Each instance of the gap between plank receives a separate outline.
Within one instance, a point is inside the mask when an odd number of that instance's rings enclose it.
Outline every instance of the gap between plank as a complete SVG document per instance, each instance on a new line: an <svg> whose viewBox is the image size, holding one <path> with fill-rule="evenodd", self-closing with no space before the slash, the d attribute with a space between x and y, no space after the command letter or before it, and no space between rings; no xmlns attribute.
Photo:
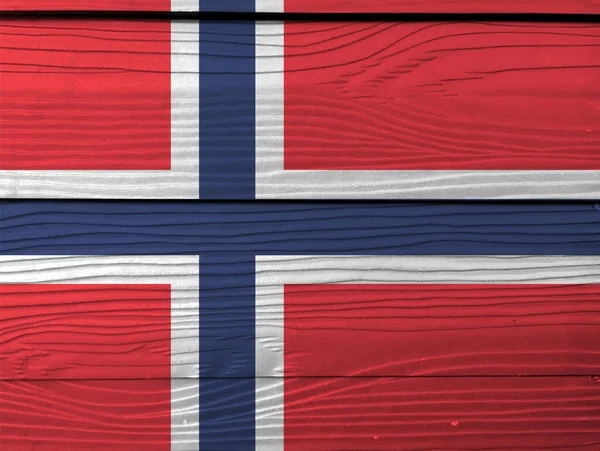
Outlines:
<svg viewBox="0 0 600 451"><path fill-rule="evenodd" d="M53 11L0 11L0 20L17 20L21 19L32 20L54 19L67 20L128 20L151 21L191 20L210 21L299 21L322 22L357 22L382 21L421 22L428 21L444 22L451 21L474 22L532 22L555 23L600 23L600 14L523 13L301 13L209 12L113 11L90 11L57 10Z"/></svg>

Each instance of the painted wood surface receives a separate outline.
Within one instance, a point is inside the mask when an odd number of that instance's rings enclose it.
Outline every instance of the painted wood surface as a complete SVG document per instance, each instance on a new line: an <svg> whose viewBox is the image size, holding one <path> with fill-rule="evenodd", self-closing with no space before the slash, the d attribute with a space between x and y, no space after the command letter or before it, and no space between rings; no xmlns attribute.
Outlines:
<svg viewBox="0 0 600 451"><path fill-rule="evenodd" d="M0 257L0 313L3 325L0 335L0 379L11 380L175 378L224 375L234 377L273 376L461 376L584 375L600 373L600 350L596 338L600 332L600 257L485 257L303 256L256 257L255 284L241 288L254 294L250 308L237 313L235 302L211 306L203 336L214 338L203 349L207 356L199 357L199 303L188 274L198 277L198 259L181 258L177 261L132 257L124 261L110 257L4 256ZM243 334L231 342L219 339L224 330L255 328L255 334ZM239 352L244 348L256 348L256 354ZM120 275L106 284L106 274ZM152 283L141 283L141 276Z"/></svg>
<svg viewBox="0 0 600 451"><path fill-rule="evenodd" d="M465 0L431 0L424 2L409 0L378 0L374 1L362 0L329 0L325 2L312 0L185 0L78 0L34 0L25 2L18 0L4 0L0 10L127 10L150 11L215 11L234 12L238 11L332 13L344 12L373 13L400 13L407 12L430 13L474 13L478 12L505 13L587 13L597 14L600 10L600 4L595 0L571 0L567 1L551 0L544 1L534 0L519 1L515 0L487 1Z"/></svg>
<svg viewBox="0 0 600 451"><path fill-rule="evenodd" d="M361 377L366 376L567 375L600 373L600 346L595 338L600 332L600 257L510 257L330 256L258 256L256 266L256 371L259 376L299 376L312 377L335 376Z"/></svg>
<svg viewBox="0 0 600 451"><path fill-rule="evenodd" d="M1 11L65 11L69 10L76 11L168 11L188 10L191 11L198 9L198 0L88 0L34 0L30 1L10 0L2 1Z"/></svg>
<svg viewBox="0 0 600 451"><path fill-rule="evenodd" d="M150 372L104 347L89 357L113 364L101 370L84 365L85 355L74 353L73 341L90 350L100 340L110 345L114 339L88 326L89 339L77 338L85 321L73 303L69 314L48 317L45 322L58 348L45 339L36 340L37 326L27 338L11 327L2 337L3 367L12 370L2 382L2 440L13 450L115 449L198 450L412 450L416 449L595 450L600 442L600 405L597 291L600 207L592 202L534 203L263 202L254 203L27 201L0 201L0 252L3 257L2 274L13 282L3 290L23 296L23 286L13 291L14 284L44 284L58 291L62 281L70 291L100 282L98 278L119 276L121 285L130 277L148 274L147 265L79 264L85 259L145 258L164 259L177 254L198 255L199 309L192 322L198 322L198 377L159 379L166 348L162 341L130 349L159 364ZM267 286L296 285L292 323L323 321L327 317L345 322L366 347L379 344L361 329L351 310L332 310L322 297L323 285L354 289L348 296L365 294L347 282L381 288L356 301L384 306L386 322L396 328L426 327L423 337L413 346L402 340L390 338L398 349L424 363L419 366L391 365L385 377L373 377L371 356L356 346L355 362L362 355L371 374L357 374L351 362L341 361L336 373L355 377L330 377L324 362L306 357L304 373L291 366L291 373L306 377L255 377L259 369L255 344L261 345L260 327L281 320L266 310L259 288L266 276ZM163 309L141 308L131 301L112 313L107 303L120 293L110 285L92 289L92 312L108 324L115 319L140 326L138 339L149 342L165 331ZM2 305L16 322L24 322L30 307L51 315L53 294L42 303L8 303L2 295ZM50 361L56 371L42 372L46 356L21 353L13 339L45 351L62 351L66 359ZM166 284L171 276L189 272L184 265L157 265L147 289ZM435 341L435 317L445 325L468 329L465 335L440 332ZM398 291L390 301L377 297L400 282L414 289ZM479 285L458 300L451 288ZM465 353L453 367L438 356ZM419 296L418 287L433 287L438 297ZM50 271L27 271L35 260L44 263ZM78 267L92 268L86 279L72 273ZM317 288L318 298L304 296L307 284ZM477 320L498 328L470 330ZM300 326L299 340L285 341L286 348L306 339ZM483 282L497 291L495 297L480 288ZM530 346L530 354L506 353ZM477 346L478 363L467 356ZM152 379L134 377L134 368ZM98 371L100 379L89 378L90 371ZM364 314L361 320L374 321L373 315ZM60 276L64 266L72 277ZM23 355L32 365L23 366ZM68 360L73 367L60 367Z"/></svg>
<svg viewBox="0 0 600 451"><path fill-rule="evenodd" d="M600 388L597 381L588 377L538 378L320 378L257 379L257 430L256 449L281 450L284 440L286 450L320 449L403 450L448 450L452 449L545 450L561 451L575 449L594 451L600 442ZM169 450L167 406L161 399L164 381L106 382L20 381L1 383L16 422L3 428L3 437L14 451L31 451L80 450L82 445L91 450L109 450L125 444L132 450ZM230 431L246 427L231 412L243 406L235 396L227 397L213 379L203 380L208 396L219 395L221 402L213 404L207 413L213 425L201 438L202 449L228 450L225 438ZM102 437L118 421L118 432L113 433L111 442L94 441L95 435ZM238 380L236 385L254 394L255 380ZM120 396L121 405L108 411L106 406L113 396ZM57 440L65 428L74 441L66 444ZM180 442L196 440L189 429L180 433ZM236 449L251 449L249 441L238 441ZM35 412L27 407L33 397L40 410ZM190 404L189 400L177 405L185 410ZM189 443L176 449L195 449ZM282 402L286 407L285 421L282 416ZM129 419L124 423L121 412L126 413ZM56 428L45 428L44 423Z"/></svg>
<svg viewBox="0 0 600 451"><path fill-rule="evenodd" d="M257 197L314 198L364 197L453 198L548 196L550 192L578 196L598 189L598 99L597 84L600 29L596 25L488 23L295 23L259 25L257 37Z"/></svg>
<svg viewBox="0 0 600 451"><path fill-rule="evenodd" d="M0 251L6 255L133 255L188 254L214 258L221 256L221 264L216 264L210 274L241 277L244 271L226 263L234 255L251 255L253 264L255 255L291 254L420 255L600 255L600 204L589 201L519 203L515 202L486 203L478 202L424 203L398 202L262 202L258 203L232 202L197 203L193 202L53 201L34 201L2 200L0 204Z"/></svg>
<svg viewBox="0 0 600 451"><path fill-rule="evenodd" d="M167 197L198 198L198 26L182 23L125 21L4 21L1 25L2 87L0 167L0 194L4 197L28 196L35 197ZM183 41L187 32L191 32L192 43Z"/></svg>
<svg viewBox="0 0 600 451"><path fill-rule="evenodd" d="M198 449L198 381L181 379L85 380L51 380L18 381L10 380L0 381L2 420L0 424L0 443L4 449L15 451L79 451L83 449L93 451L107 451L122 447L134 451L189 451Z"/></svg>
<svg viewBox="0 0 600 451"><path fill-rule="evenodd" d="M7 21L2 28L2 133L0 194L4 197L181 198L219 199L272 198L415 198L419 199L526 198L595 198L600 194L598 58L600 54L600 29L596 24L426 22L422 23L232 22L83 22L57 21Z"/></svg>
<svg viewBox="0 0 600 451"><path fill-rule="evenodd" d="M298 451L309 449L329 450L352 449L369 451L482 450L561 450L582 449L588 451L596 450L600 443L600 388L597 382L588 377L570 378L288 378L284 380L257 380L257 449Z"/></svg>

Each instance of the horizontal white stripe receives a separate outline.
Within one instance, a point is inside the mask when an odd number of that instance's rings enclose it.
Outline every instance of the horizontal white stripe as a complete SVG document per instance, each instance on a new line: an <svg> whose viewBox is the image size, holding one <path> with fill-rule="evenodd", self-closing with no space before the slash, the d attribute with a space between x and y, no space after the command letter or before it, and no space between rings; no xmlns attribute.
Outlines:
<svg viewBox="0 0 600 451"><path fill-rule="evenodd" d="M391 283L528 283L600 283L600 256L390 256L386 255L370 256L342 255L344 256L256 256L257 280L261 286L272 286L276 293L280 285L287 284Z"/></svg>
<svg viewBox="0 0 600 451"><path fill-rule="evenodd" d="M33 284L37 283L54 284L169 284L171 288L171 393L172 451L187 451L198 450L199 412L199 385L197 379L199 375L199 256L0 256L0 284Z"/></svg>

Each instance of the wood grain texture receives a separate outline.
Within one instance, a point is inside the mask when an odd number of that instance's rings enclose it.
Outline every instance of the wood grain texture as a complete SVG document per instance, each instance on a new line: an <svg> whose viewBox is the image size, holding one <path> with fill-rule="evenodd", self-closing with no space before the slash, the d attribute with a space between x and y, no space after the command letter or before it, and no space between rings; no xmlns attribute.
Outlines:
<svg viewBox="0 0 600 451"><path fill-rule="evenodd" d="M65 281L70 279L56 275L57 267L67 266L66 254L81 253L97 258L102 255L149 255L200 254L199 342L201 359L196 401L190 407L199 417L194 446L182 445L181 450L242 451L273 450L286 439L290 449L347 450L399 449L468 450L482 449L511 450L540 449L596 451L598 446L598 386L588 375L576 377L491 377L333 378L300 378L283 392L280 388L288 383L275 378L253 379L252 345L255 328L254 304L255 255L266 255L274 259L271 274L282 273L282 260L313 255L357 255L368 270L368 255L418 255L433 263L437 254L503 255L507 261L521 262L515 255L547 256L549 262L543 267L529 267L523 273L523 280L561 283L588 267L584 261L600 253L600 207L592 202L519 203L282 202L107 202L5 201L0 201L0 253L12 260L8 272L12 283ZM88 410L72 419L70 430L44 429L31 397L20 403L18 427L2 418L10 429L11 444L33 451L36 437L53 437L54 451L59 451L64 435L85 441L105 431L124 449L130 449L123 444L133 436L131 449L142 449L153 428L133 429L132 424L147 424L144 416L120 420L113 416L136 411L135 402L112 416L108 425L87 427L83 420L101 418L104 408L90 403ZM390 280L388 267L373 264L359 282ZM129 265L98 265L94 276L118 275ZM489 268L474 266L463 274L467 283L477 276L492 279ZM322 259L324 274L343 281L348 271L331 271L333 260ZM49 263L54 271L25 271L28 259ZM182 274L182 266L167 265L157 273ZM71 411L53 406L54 424ZM404 271L404 282L428 271ZM40 386L58 381L6 381ZM575 257L572 265L562 265L556 255ZM284 424L281 416L283 399L290 424ZM79 386L93 381L72 380L62 382ZM155 402L145 410L154 414L158 408ZM13 254L28 254L20 264ZM437 283L448 283L446 272ZM552 311L545 299L539 305ZM115 422L123 427L113 433ZM305 272L295 269L289 272L301 275ZM592 347L594 342L586 339L585 346ZM166 281L152 276L153 283ZM466 268L455 264L449 269Z"/></svg>
<svg viewBox="0 0 600 451"><path fill-rule="evenodd" d="M297 22L281 24L258 24L257 47L257 197L312 198L448 198L586 196L598 194L599 91L598 85L600 29L595 25L491 23L317 23Z"/></svg>
<svg viewBox="0 0 600 451"><path fill-rule="evenodd" d="M318 449L324 451L342 450L380 451L384 450L411 451L492 450L496 451L573 450L596 451L600 444L600 384L588 377L564 378L534 378L294 378L257 380L257 449L270 451Z"/></svg>
<svg viewBox="0 0 600 451"><path fill-rule="evenodd" d="M186 11L198 9L198 0L32 0L28 1L16 0L4 0L0 7L0 11L52 11L56 10L95 11L174 11Z"/></svg>
<svg viewBox="0 0 600 451"><path fill-rule="evenodd" d="M456 375L591 374L600 373L600 286L529 285L522 287L511 285L492 286L486 285L440 285L414 286L403 284L390 286L350 284L342 288L328 285L287 285L285 289L284 356L285 374L290 376L355 375ZM256 337L270 344L273 337Z"/></svg>
<svg viewBox="0 0 600 451"><path fill-rule="evenodd" d="M310 0L256 0L257 11L267 11L304 12L327 13L348 12L371 13L385 13L389 12L400 13L406 12L425 13L475 13L479 12L494 13L594 13L600 12L600 4L595 0L574 0L563 2L556 0L549 1L531 0L522 1L512 0L491 1L465 0L430 0L426 1L404 0L330 0L326 1ZM232 1L228 0L225 4Z"/></svg>
<svg viewBox="0 0 600 451"><path fill-rule="evenodd" d="M193 256L123 257L28 257L0 256L0 315L2 322L0 333L0 379L115 379L196 377L199 373L198 336L198 258Z"/></svg>
<svg viewBox="0 0 600 451"><path fill-rule="evenodd" d="M96 202L76 201L70 202L1 200L0 205L0 251L4 254L44 255L101 254L125 255L196 254L221 254L224 260L215 267L216 274L224 278L238 270L233 263L240 255L301 254L407 255L600 255L600 205L589 201L520 203L516 202L493 203L325 202L264 202L258 203L230 202L193 203L187 202Z"/></svg>
<svg viewBox="0 0 600 451"><path fill-rule="evenodd" d="M7 20L0 24L1 47L0 122L0 196L5 197L21 197L198 198L198 23L158 21L113 21Z"/></svg>
<svg viewBox="0 0 600 451"><path fill-rule="evenodd" d="M92 380L70 381L57 380L31 381L0 381L2 400L0 407L0 444L3 449L14 451L111 451L118 448L136 451L198 451L198 380L140 379L134 380Z"/></svg>
<svg viewBox="0 0 600 451"><path fill-rule="evenodd" d="M325 376L534 375L594 374L600 371L600 346L596 337L600 331L600 257L526 256L258 256L256 264L256 375L261 376Z"/></svg>
<svg viewBox="0 0 600 451"><path fill-rule="evenodd" d="M110 21L24 21L4 21L1 25L2 51L2 109L0 116L2 127L2 149L0 169L40 170L83 169L110 170L164 170L170 168L171 61L170 22Z"/></svg>
<svg viewBox="0 0 600 451"><path fill-rule="evenodd" d="M57 379L70 377L79 379L100 378L169 378L171 373L170 285L146 285L141 288L131 285L10 285L0 284L2 328L0 351L0 379Z"/></svg>
<svg viewBox="0 0 600 451"><path fill-rule="evenodd" d="M524 12L529 13L599 13L600 5L596 0L572 0L568 1L552 0L543 1L537 0L520 1L516 0L485 1L467 0L432 0L425 2L410 0L378 0L374 1L362 0L329 0L325 2L313 0L260 0L252 1L228 0L210 1L202 0L202 11L246 11L254 9L258 12L360 12L365 13L376 12L465 13L485 12L500 13ZM34 0L25 2L21 0L3 0L0 10L96 10L187 11L198 11L200 2L196 0L78 0Z"/></svg>
<svg viewBox="0 0 600 451"><path fill-rule="evenodd" d="M13 21L3 27L2 146L0 194L5 197L123 197L196 198L203 185L213 197L245 197L229 193L226 186L255 181L257 198L596 198L600 193L598 57L600 53L600 28L592 24L426 22L422 23L370 22L346 23L270 22L231 31L227 22L214 22L199 34L197 22L148 24L86 23L52 21L31 26ZM204 162L212 167L241 168L199 181L199 135L212 152ZM164 153L170 150L172 168L165 169ZM84 172L97 162L104 171ZM147 169L161 167L159 175Z"/></svg>
<svg viewBox="0 0 600 451"><path fill-rule="evenodd" d="M427 23L421 24L359 23L337 24L285 23L285 168L293 170L396 169L552 170L600 169L598 146L600 139L600 86L597 81L600 74L600 27L587 25L484 23Z"/></svg>

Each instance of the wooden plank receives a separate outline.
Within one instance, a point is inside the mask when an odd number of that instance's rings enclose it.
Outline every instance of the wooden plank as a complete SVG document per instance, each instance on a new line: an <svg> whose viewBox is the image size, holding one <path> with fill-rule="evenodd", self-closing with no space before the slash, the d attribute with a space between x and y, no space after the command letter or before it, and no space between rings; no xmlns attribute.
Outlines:
<svg viewBox="0 0 600 451"><path fill-rule="evenodd" d="M415 451L434 450L496 450L500 451L553 450L596 450L600 444L600 385L588 377L568 378L545 377L539 378L296 378L257 380L257 414L256 418L257 448L271 451L316 449L323 450L351 449L364 451L375 450ZM215 440L219 431L225 432L230 424L226 422L208 438Z"/></svg>
<svg viewBox="0 0 600 451"><path fill-rule="evenodd" d="M273 451L280 450L317 448L324 451L337 449L388 450L462 449L467 450L493 449L507 451L580 449L594 451L600 442L600 389L596 380L588 377L482 378L435 378L301 378L241 380L231 382L254 395L256 385L256 449ZM3 441L16 451L80 450L82 445L91 450L108 450L120 445L132 449L168 450L168 407L163 400L162 381L70 381L1 382L6 399L1 410L11 413L18 422L3 425ZM202 430L201 443L208 449L229 450L226 435L233 434L238 437L237 449L254 449L254 425L244 422L241 399L218 390L214 378L200 381L206 386L208 397L220 397L201 414L210 420ZM171 407L187 411L187 425L180 427L172 443L183 445L172 449L198 449L198 429L192 418L198 407L198 398L182 400ZM107 412L105 403L83 403L101 396L114 396L118 392L123 402ZM27 406L33 396L40 410L33 411ZM100 435L105 441L93 440ZM154 401L151 406L139 404Z"/></svg>
<svg viewBox="0 0 600 451"><path fill-rule="evenodd" d="M361 0L329 0L325 2L320 2L316 0L256 0L256 11L279 12L348 13L499 13L600 13L600 4L595 0L572 0L568 2L562 2L555 0L544 2L529 0L519 2L515 0L488 1L466 0L430 0L423 2L408 0L377 0L373 1Z"/></svg>
<svg viewBox="0 0 600 451"><path fill-rule="evenodd" d="M88 380L72 381L56 380L0 381L0 391L2 395L0 431L2 447L13 451L79 451L83 449L93 451L107 451L122 448L134 451L186 451L198 449L198 380L138 379L134 380Z"/></svg>
<svg viewBox="0 0 600 451"><path fill-rule="evenodd" d="M417 23L375 22L335 23L318 22L260 23L195 22L151 23L42 21L33 23L11 21L3 25L2 76L2 148L0 194L4 197L189 198L479 198L596 198L600 192L600 160L596 145L600 140L598 75L600 50L600 27L594 24L434 22Z"/></svg>
<svg viewBox="0 0 600 451"><path fill-rule="evenodd" d="M595 0L571 0L567 2L556 0L539 1L535 0L518 1L514 0L487 1L465 0L430 0L426 2L418 2L410 0L378 0L374 1L360 0L330 0L323 2L312 0L258 0L254 1L240 0L199 1L195 0L130 0L126 2L119 0L36 0L25 2L18 0L4 0L0 10L118 10L163 11L233 11L281 12L336 13L477 13L583 13L588 14L600 12L600 4Z"/></svg>
<svg viewBox="0 0 600 451"><path fill-rule="evenodd" d="M241 255L250 255L252 262L255 255L323 255L441 255L600 255L600 205L589 201L573 202L433 203L386 202L273 202L263 203L225 202L193 203L189 202L81 201L66 202L1 200L0 205L0 253L7 255L99 255L137 255L183 254L202 255L202 260L211 255L221 255L222 259L211 273L226 280L228 273L240 278L243 271L232 264Z"/></svg>
<svg viewBox="0 0 600 451"><path fill-rule="evenodd" d="M20 191L29 196L58 197L165 197L198 198L198 23L158 21L64 21L56 20L32 21L24 20L1 22L2 95L0 165L0 196L15 197Z"/></svg>
<svg viewBox="0 0 600 451"><path fill-rule="evenodd" d="M178 263L167 259L129 258L127 266L116 258L15 257L0 257L0 311L3 321L0 344L0 379L22 379L157 378L207 376L292 376L520 375L567 375L600 373L600 349L595 339L600 331L600 257L420 257L370 256L350 257L257 257L255 285L244 287L254 294L246 307L232 301L213 304L211 298L198 300L187 275L198 276L197 260L180 258ZM199 356L199 306L207 302L204 337L212 337ZM118 274L122 283L97 283L112 278L101 273ZM256 349L256 365L253 354L239 352L241 348ZM238 337L234 340L224 340L230 328ZM255 328L256 334L239 334L240 329ZM80 271L87 265L93 279ZM139 273L154 283L144 285ZM206 263L206 272L220 271ZM231 283L239 285L236 275L230 277Z"/></svg>
<svg viewBox="0 0 600 451"><path fill-rule="evenodd" d="M592 25L489 23L319 23L294 22L283 25L270 24L259 25L257 37L257 197L313 198L410 198L534 197L543 191L578 196L574 191L598 191L598 145L598 83L599 27ZM574 178L567 189L555 185L566 173Z"/></svg>
<svg viewBox="0 0 600 451"><path fill-rule="evenodd" d="M384 376L553 375L600 374L600 347L595 338L600 332L600 257L493 257L341 256L258 256L256 267L256 370L258 376Z"/></svg>
<svg viewBox="0 0 600 451"><path fill-rule="evenodd" d="M192 11L198 9L198 0L129 0L125 1L121 0L34 0L25 2L18 0L4 0L0 9L0 11L63 11L67 10L78 11L171 11Z"/></svg>
<svg viewBox="0 0 600 451"><path fill-rule="evenodd" d="M3 320L0 335L0 379L82 379L131 379L196 377L199 373L198 336L198 311L199 305L198 256L122 257L26 257L0 256L0 316Z"/></svg>

